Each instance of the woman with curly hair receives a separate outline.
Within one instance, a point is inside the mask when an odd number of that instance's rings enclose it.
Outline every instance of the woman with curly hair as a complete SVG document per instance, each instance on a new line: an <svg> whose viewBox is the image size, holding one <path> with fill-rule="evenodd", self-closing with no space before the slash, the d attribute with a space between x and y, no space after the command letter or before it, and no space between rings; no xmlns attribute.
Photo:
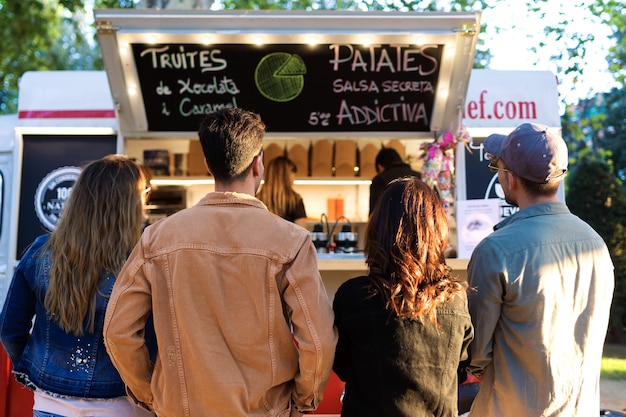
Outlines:
<svg viewBox="0 0 626 417"><path fill-rule="evenodd" d="M466 284L453 278L444 257L448 236L448 226L446 212L437 194L422 181L414 177L404 177L390 183L373 211L366 232L366 261L369 267L369 275L350 279L341 285L334 298L335 323L338 329L339 337L333 369L346 384L341 416L349 417L458 416L457 406L458 384L457 370L460 361L467 358L467 348L474 334L467 306Z"/></svg>
<svg viewBox="0 0 626 417"><path fill-rule="evenodd" d="M261 200L268 208L269 211L287 220L306 228L306 212L302 197L293 189L293 183L297 169L295 163L285 156L278 156L269 162L264 175L264 183L257 194L257 198Z"/></svg>

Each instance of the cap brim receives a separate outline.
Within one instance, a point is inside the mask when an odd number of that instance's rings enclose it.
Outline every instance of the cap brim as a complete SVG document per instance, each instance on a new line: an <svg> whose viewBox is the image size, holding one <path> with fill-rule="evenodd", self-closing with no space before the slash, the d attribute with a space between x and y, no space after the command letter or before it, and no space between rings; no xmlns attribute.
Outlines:
<svg viewBox="0 0 626 417"><path fill-rule="evenodd" d="M503 142L507 136L500 134L492 134L487 137L483 145L486 152L496 157L501 158L501 150Z"/></svg>

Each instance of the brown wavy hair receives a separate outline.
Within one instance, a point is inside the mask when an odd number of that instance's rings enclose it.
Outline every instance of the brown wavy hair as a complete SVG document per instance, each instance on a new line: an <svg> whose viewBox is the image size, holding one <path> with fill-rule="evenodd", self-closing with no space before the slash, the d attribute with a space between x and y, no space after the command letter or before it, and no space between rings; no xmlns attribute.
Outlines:
<svg viewBox="0 0 626 417"><path fill-rule="evenodd" d="M98 284L105 274L118 274L132 249L141 236L143 210L142 195L147 186L147 181L139 165L123 155L110 155L86 165L74 185L70 196L65 203L59 222L44 247L50 250L49 285L44 302L45 307L62 329L77 336L84 334L86 318L89 330L93 333Z"/></svg>
<svg viewBox="0 0 626 417"><path fill-rule="evenodd" d="M297 167L290 159L285 156L278 156L270 161L265 171L264 182L257 196L268 208L271 212L283 217L288 213L292 212L296 208L299 196L293 188L290 173L297 173Z"/></svg>
<svg viewBox="0 0 626 417"><path fill-rule="evenodd" d="M450 268L446 265L444 253L448 239L448 227L447 216L439 196L421 180L414 177L405 177L393 181L388 185L373 212L366 231L367 238L365 247L366 261L370 270L370 278L374 285L374 293L380 293L386 301L386 307L402 319L420 319L427 316L436 325L436 307L466 290L466 283L453 279Z"/></svg>

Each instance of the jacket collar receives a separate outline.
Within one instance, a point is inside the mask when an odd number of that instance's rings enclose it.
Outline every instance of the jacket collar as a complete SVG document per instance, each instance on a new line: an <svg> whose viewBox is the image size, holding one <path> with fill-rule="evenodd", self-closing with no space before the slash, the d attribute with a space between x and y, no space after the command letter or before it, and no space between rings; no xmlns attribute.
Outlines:
<svg viewBox="0 0 626 417"><path fill-rule="evenodd" d="M249 205L265 209L267 209L266 205L261 201L255 197L248 194L233 192L210 192L203 197L196 205L212 205L235 204L242 204Z"/></svg>

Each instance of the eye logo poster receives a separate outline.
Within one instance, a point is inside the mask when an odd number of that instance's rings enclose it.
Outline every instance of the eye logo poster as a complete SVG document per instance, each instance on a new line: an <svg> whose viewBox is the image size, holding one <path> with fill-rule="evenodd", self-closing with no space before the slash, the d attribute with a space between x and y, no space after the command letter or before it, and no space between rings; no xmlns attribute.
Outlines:
<svg viewBox="0 0 626 417"><path fill-rule="evenodd" d="M470 258L473 251L477 244L488 235L493 232L493 228L500 220L500 209L501 201L498 197L493 199L460 200L456 202L457 238L458 236L458 258L462 259L466 259Z"/></svg>

